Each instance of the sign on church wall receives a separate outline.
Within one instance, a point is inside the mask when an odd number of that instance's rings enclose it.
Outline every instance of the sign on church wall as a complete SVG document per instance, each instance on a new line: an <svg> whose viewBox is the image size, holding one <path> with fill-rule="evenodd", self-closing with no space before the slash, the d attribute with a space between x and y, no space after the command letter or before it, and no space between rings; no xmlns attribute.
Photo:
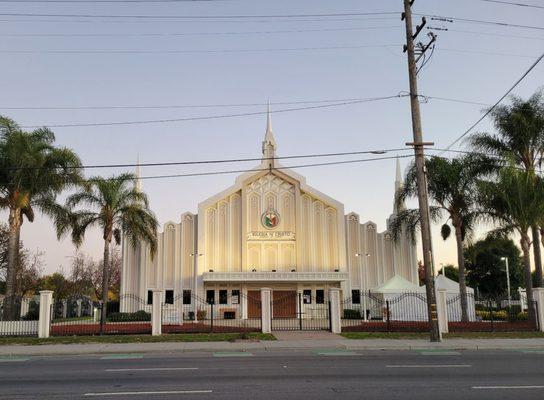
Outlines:
<svg viewBox="0 0 544 400"><path fill-rule="evenodd" d="M285 241L295 241L295 233L288 231L252 231L248 233L247 239L251 241L252 240L264 240Z"/></svg>

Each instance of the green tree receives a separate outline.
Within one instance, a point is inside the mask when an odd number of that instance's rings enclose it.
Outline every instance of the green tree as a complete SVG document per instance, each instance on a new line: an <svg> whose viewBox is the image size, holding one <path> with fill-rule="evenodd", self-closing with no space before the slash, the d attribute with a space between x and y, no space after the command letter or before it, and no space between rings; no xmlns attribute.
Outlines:
<svg viewBox="0 0 544 400"><path fill-rule="evenodd" d="M89 179L82 189L68 197L64 206L52 205L49 210L51 214L55 216L55 222L58 238L62 237L70 231L73 243L79 247L83 241L87 229L92 226L97 226L101 229L104 242L104 248L102 264L102 318L106 317L106 305L108 300L110 263L110 246L113 239L118 245L121 240L121 234L132 246L137 246L140 241L149 244L151 255L155 255L157 244L157 221L149 206L147 196L139 190L134 184L136 177L130 173L108 178L97 177Z"/></svg>
<svg viewBox="0 0 544 400"><path fill-rule="evenodd" d="M30 222L34 221L35 210L43 209L43 205L53 200L62 190L80 181L80 160L72 150L54 146L55 137L52 131L46 128L42 128L29 132L23 130L13 121L4 117L0 117L0 207L8 211L8 251L7 258L5 315L9 318L13 318L17 312L14 308L17 286L17 277L20 259L20 237L21 227L25 218Z"/></svg>
<svg viewBox="0 0 544 400"><path fill-rule="evenodd" d="M431 204L431 216L434 221L443 221L441 232L444 241L451 235L451 225L454 229L457 248L457 255L459 274L459 284L461 304L461 321L468 321L468 308L463 248L465 239L471 234L478 215L476 206L478 178L489 172L489 166L482 162L478 156L466 155L458 158L448 159L437 157L432 157L426 161L428 193ZM408 229L413 236L415 231L419 226L419 210L403 210L402 206L407 198L417 197L416 165L412 164L408 171L403 185L396 195L397 208L401 211L391 220L390 227L396 239L403 229Z"/></svg>
<svg viewBox="0 0 544 400"><path fill-rule="evenodd" d="M444 273L445 277L452 280L456 282L459 282L459 269L453 265L452 264L448 264L441 267L441 272L444 271Z"/></svg>
<svg viewBox="0 0 544 400"><path fill-rule="evenodd" d="M480 294L485 297L499 297L507 292L507 285L505 261L501 259L504 257L508 259L509 267L509 273L512 293L514 293L518 287L524 287L523 263L520 255L520 251L512 239L501 237L488 236L487 238L478 241L466 247L464 251L466 260L467 278L468 285L472 287L477 288Z"/></svg>
<svg viewBox="0 0 544 400"><path fill-rule="evenodd" d="M533 224L544 212L544 186L540 178L532 172L526 172L514 166L502 168L498 173L497 178L491 181L483 181L479 183L480 193L480 204L483 211L489 220L495 223L497 227L491 234L505 236L516 232L520 237L520 245L523 253L524 277L528 304L533 305L533 296L531 274L530 251L531 240L529 232ZM529 306L528 313L530 321L535 321L535 314L533 306Z"/></svg>
<svg viewBox="0 0 544 400"><path fill-rule="evenodd" d="M522 167L526 172L535 172L535 169L540 167L543 161L544 153L544 92L539 90L527 100L515 96L511 96L511 104L497 106L491 113L492 118L497 134L485 133L474 134L470 139L470 143L475 149L490 154L487 161L488 165L495 165L498 169L503 167L512 161L518 166ZM537 286L542 287L542 267L541 244L538 220L532 221L531 227ZM544 218L542 216L540 225L541 233L544 234Z"/></svg>

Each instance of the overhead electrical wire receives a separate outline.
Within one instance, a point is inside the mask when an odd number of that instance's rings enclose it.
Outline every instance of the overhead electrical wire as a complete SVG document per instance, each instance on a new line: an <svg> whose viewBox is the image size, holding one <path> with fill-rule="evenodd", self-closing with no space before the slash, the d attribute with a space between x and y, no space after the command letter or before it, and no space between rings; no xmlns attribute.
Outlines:
<svg viewBox="0 0 544 400"><path fill-rule="evenodd" d="M498 0L479 0L483 2L484 2L500 4L505 5L510 5L522 7L544 9L544 6L539 6L539 5L523 3L506 1Z"/></svg>
<svg viewBox="0 0 544 400"><path fill-rule="evenodd" d="M205 116L150 120L128 121L106 122L79 123L59 124L27 125L22 128L38 128L45 125L51 128L80 127L114 126L125 125L136 125L158 123L165 123L191 121L229 118L248 116L264 115L268 113L268 111L257 111L253 112L211 115ZM405 97L408 95L402 94L380 97L330 104L320 105L282 109L270 111L272 113L281 113L317 109L344 106L349 105L375 101L387 100L397 98Z"/></svg>
<svg viewBox="0 0 544 400"><path fill-rule="evenodd" d="M474 123L463 133L448 146L445 148L449 150L456 144L461 140L468 134L482 121L509 95L525 78L540 62L544 57L544 53L535 60L535 61L522 75L499 99L497 102L496 102Z"/></svg>
<svg viewBox="0 0 544 400"><path fill-rule="evenodd" d="M424 16L432 20L446 22L460 22L474 24L491 25L505 27L521 28L526 29L540 30L544 30L544 26L540 26L517 24L507 22L473 19L468 18L454 17L441 15L423 14L419 14L415 13L412 15Z"/></svg>

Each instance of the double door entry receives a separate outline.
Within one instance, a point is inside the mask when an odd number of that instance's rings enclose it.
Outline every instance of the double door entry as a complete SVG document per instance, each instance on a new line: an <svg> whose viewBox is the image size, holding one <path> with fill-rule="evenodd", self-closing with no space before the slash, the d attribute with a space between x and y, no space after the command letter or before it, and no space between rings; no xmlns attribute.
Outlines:
<svg viewBox="0 0 544 400"><path fill-rule="evenodd" d="M271 307L272 323L272 330L278 331L285 330L331 330L330 324L329 305L324 299L317 299L313 296L309 295L303 295L294 290L273 290L272 295Z"/></svg>

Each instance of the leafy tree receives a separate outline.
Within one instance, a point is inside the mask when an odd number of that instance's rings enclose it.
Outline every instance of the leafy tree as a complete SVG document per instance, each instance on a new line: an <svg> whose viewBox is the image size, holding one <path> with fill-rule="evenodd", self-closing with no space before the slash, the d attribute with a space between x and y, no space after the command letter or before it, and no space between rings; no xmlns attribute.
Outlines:
<svg viewBox="0 0 544 400"><path fill-rule="evenodd" d="M50 129L42 128L29 132L24 131L13 121L4 117L0 117L0 207L8 211L8 245L6 280L6 298L4 312L9 319L15 317L16 311L13 306L17 290L17 282L18 264L20 260L20 235L21 227L25 218L30 222L34 221L35 209L41 209L44 203L51 201L63 190L69 186L78 182L81 177L78 169L81 165L80 160L74 152L66 148L54 147L55 137Z"/></svg>
<svg viewBox="0 0 544 400"><path fill-rule="evenodd" d="M487 165L495 165L498 170L511 162L521 167L527 172L533 172L542 165L544 154L544 92L540 89L527 100L515 96L511 96L511 104L497 106L491 113L496 132L496 134L480 133L473 135L470 139L471 146L478 150L489 154ZM540 222L541 232L544 236L544 217L531 222L531 233L533 240L533 247L537 286L542 287L542 266L541 245L538 222Z"/></svg>
<svg viewBox="0 0 544 400"><path fill-rule="evenodd" d="M19 260L17 264L16 281L14 294L17 298L21 298L26 295L34 294L43 269L43 252L39 251L32 252L25 248L22 241L19 242ZM0 293L5 293L5 280L8 267L8 252L9 230L6 224L0 224L0 281L1 285L0 289Z"/></svg>
<svg viewBox="0 0 544 400"><path fill-rule="evenodd" d="M437 157L432 157L426 160L428 191L429 198L431 203L431 216L434 221L445 220L441 229L442 236L445 241L451 234L451 226L453 226L457 247L457 256L459 268L459 284L461 303L461 321L468 321L468 308L463 248L465 240L471 233L478 215L476 206L478 178L488 173L490 169L478 156L466 155L458 158L448 159ZM401 210L391 222L390 227L396 239L403 229L408 229L413 236L415 231L419 226L419 210L403 210L402 206L407 198L417 197L417 190L416 169L413 163L408 171L403 185L396 195L397 208Z"/></svg>
<svg viewBox="0 0 544 400"><path fill-rule="evenodd" d="M72 261L70 279L73 283L75 292L80 295L90 296L96 299L101 299L103 287L102 278L103 265L102 261L98 262L87 256L82 253L78 252ZM108 273L109 281L108 285L109 289L109 298L114 300L119 299L121 269L122 261L120 253L118 249L113 249Z"/></svg>
<svg viewBox="0 0 544 400"><path fill-rule="evenodd" d="M522 259L520 255L520 251L512 239L500 237L488 236L487 238L478 241L465 248L464 252L467 263L467 282L470 287L477 288L480 294L485 297L499 297L507 292L506 269L505 262L502 258L507 257L509 265L509 273L512 293L515 293L518 287L524 287L523 266Z"/></svg>
<svg viewBox="0 0 544 400"><path fill-rule="evenodd" d="M50 290L54 292L54 296L57 301L64 300L72 295L73 287L72 282L66 278L62 270L61 270L49 275L42 277L39 283L39 290Z"/></svg>
<svg viewBox="0 0 544 400"><path fill-rule="evenodd" d="M59 239L70 231L73 243L79 247L83 241L87 229L92 226L97 226L101 229L104 242L104 252L102 264L102 287L101 298L103 303L102 318L106 317L106 305L108 301L110 264L110 247L113 239L119 245L121 240L121 234L131 244L136 247L141 240L149 245L151 255L155 255L157 244L157 221L149 206L147 196L138 189L134 184L136 177L131 174L124 174L108 178L96 177L88 180L86 185L79 191L69 196L64 207L57 205L50 205L49 210L50 214L55 216L55 223Z"/></svg>
<svg viewBox="0 0 544 400"><path fill-rule="evenodd" d="M454 266L455 265L448 264L443 267L443 270L446 278L459 282L459 269Z"/></svg>
<svg viewBox="0 0 544 400"><path fill-rule="evenodd" d="M489 181L481 181L480 186L480 204L488 219L496 224L497 228L492 233L496 235L506 236L516 232L520 237L520 243L523 254L524 276L528 304L532 305L534 300L532 288L530 254L531 239L529 233L532 225L544 212L544 186L540 178L531 172L526 172L516 167L510 166L500 170L496 179ZM528 311L529 320L535 321L534 307L529 306Z"/></svg>

